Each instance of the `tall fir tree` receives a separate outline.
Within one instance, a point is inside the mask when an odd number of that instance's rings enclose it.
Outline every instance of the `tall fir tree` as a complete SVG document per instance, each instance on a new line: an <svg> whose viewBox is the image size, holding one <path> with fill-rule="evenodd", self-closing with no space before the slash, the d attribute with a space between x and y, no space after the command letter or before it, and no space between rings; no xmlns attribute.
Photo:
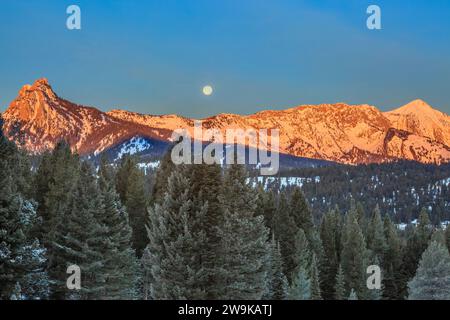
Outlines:
<svg viewBox="0 0 450 320"><path fill-rule="evenodd" d="M334 299L337 300L345 300L346 298L345 280L345 276L341 265L339 265L338 270L336 276L335 284L335 288L334 293L335 291Z"/></svg>
<svg viewBox="0 0 450 320"><path fill-rule="evenodd" d="M47 275L44 269L46 260L46 251L37 239L31 236L31 231L38 223L35 207L33 203L24 199L21 195L15 192L10 176L3 160L0 160L0 176L2 183L0 186L0 299L9 299L17 283L18 283L24 288L20 295L27 299L45 299L48 295L48 282Z"/></svg>
<svg viewBox="0 0 450 320"><path fill-rule="evenodd" d="M408 296L408 289L407 284L415 275L421 256L428 246L431 236L432 231L429 217L426 209L422 209L421 213L420 213L417 226L407 228L406 233L406 238L407 238L401 265L400 269L399 284L399 294L402 299L406 299Z"/></svg>
<svg viewBox="0 0 450 320"><path fill-rule="evenodd" d="M221 238L218 233L220 226L224 226L224 212L220 198L223 181L222 170L219 164L208 164L202 163L187 166L188 176L191 183L191 189L193 204L196 208L200 208L205 207L205 216L203 228L207 240L205 250L209 253L204 255L203 259L205 270L205 274L207 281L207 286L206 291L209 299L216 299L218 295L217 286L219 279L218 271L221 268L218 255L221 245Z"/></svg>
<svg viewBox="0 0 450 320"><path fill-rule="evenodd" d="M132 156L126 156L122 158L116 176L116 189L120 197L121 202L126 208L128 214L130 225L132 229L132 247L140 258L142 253L148 242L147 233L145 227L147 223L147 214L148 198L145 183L144 174L142 170L138 168L136 158Z"/></svg>
<svg viewBox="0 0 450 320"><path fill-rule="evenodd" d="M312 256L306 236L303 230L300 228L295 237L295 247L297 251L295 256L295 260L297 260L298 264L294 271L292 275L292 282L289 287L289 300L306 300L310 299L311 295L311 270Z"/></svg>
<svg viewBox="0 0 450 320"><path fill-rule="evenodd" d="M148 236L150 240L147 250L148 256L144 262L146 268L150 273L150 294L153 299L203 299L207 297L208 281L205 264L205 258L208 253L206 249L207 237L204 226L208 205L204 204L199 207L193 203L192 183L189 177L189 170L184 166L177 166L169 178L164 200L161 204L157 203L149 210L149 219Z"/></svg>
<svg viewBox="0 0 450 320"><path fill-rule="evenodd" d="M400 299L399 287L400 285L398 276L400 271L402 246L398 233L396 226L393 223L387 214L384 219L384 230L386 242L387 245L383 261L383 267L385 276L383 278L383 298L389 300Z"/></svg>
<svg viewBox="0 0 450 320"><path fill-rule="evenodd" d="M83 162L81 166L77 183L67 210L55 220L55 226L47 238L47 242L51 250L49 257L48 271L52 282L52 298L57 299L99 299L104 291L105 281L105 275L103 271L103 256L102 237L106 228L96 218L99 214L97 210L101 210L101 201L95 176L94 170L90 164ZM74 292L66 288L67 268L72 265L76 265L80 268L82 275L82 285L81 290Z"/></svg>
<svg viewBox="0 0 450 320"><path fill-rule="evenodd" d="M335 291L336 277L339 265L339 253L340 243L339 245L340 237L340 218L339 214L336 210L332 210L327 213L323 217L320 229L320 234L324 252L324 258L321 267L321 288L323 299L333 299L335 296Z"/></svg>
<svg viewBox="0 0 450 320"><path fill-rule="evenodd" d="M446 243L447 247L450 253L450 225L447 225L445 233Z"/></svg>
<svg viewBox="0 0 450 320"><path fill-rule="evenodd" d="M311 281L307 271L304 267L300 267L297 274L293 279L291 286L289 287L288 300L309 300L311 296Z"/></svg>
<svg viewBox="0 0 450 320"><path fill-rule="evenodd" d="M371 218L368 224L367 231L367 247L370 251L371 259L378 259L382 264L387 248L387 246L385 237L384 226L379 207L377 205L374 210Z"/></svg>
<svg viewBox="0 0 450 320"><path fill-rule="evenodd" d="M225 214L223 225L217 226L220 243L218 258L220 262L220 279L217 287L218 298L225 300L235 299L246 300L262 299L266 285L266 274L268 270L268 260L269 244L268 239L269 231L265 225L263 216L256 213L257 203L257 192L247 183L247 175L244 166L235 164L226 169L221 197L222 206Z"/></svg>
<svg viewBox="0 0 450 320"><path fill-rule="evenodd" d="M290 198L289 205L289 214L292 218L297 228L304 230L306 237L308 241L310 250L316 256L317 262L318 267L321 268L322 263L324 254L323 249L322 243L319 232L316 228L313 218L312 212L303 193L300 188L296 186L293 190ZM289 275L287 279L291 279ZM295 268L295 262L294 265Z"/></svg>
<svg viewBox="0 0 450 320"><path fill-rule="evenodd" d="M160 203L164 200L164 196L167 189L168 180L171 174L175 169L175 165L172 160L171 156L172 149L175 144L172 144L165 153L159 165L158 169L155 174L155 179L152 190L151 203L153 205L156 203Z"/></svg>
<svg viewBox="0 0 450 320"><path fill-rule="evenodd" d="M129 224L128 215L126 211L121 204L120 200L115 188L113 171L104 159L102 159L98 175L99 190L101 203L100 210L96 211L97 214L96 219L104 228L101 237L101 243L103 254L103 263L102 271L105 276L105 280L104 289L99 298L110 299L131 299L140 297L137 285L139 272L139 264L135 252L132 248L132 231Z"/></svg>
<svg viewBox="0 0 450 320"><path fill-rule="evenodd" d="M274 220L275 224L274 234L276 239L279 243L283 262L283 272L290 284L292 281L292 277L295 273L299 265L299 261L297 260L299 251L295 246L296 237L300 229L297 227L293 218L289 213L289 203L284 191L279 196L277 212Z"/></svg>
<svg viewBox="0 0 450 320"><path fill-rule="evenodd" d="M273 237L271 242L270 251L270 268L266 280L266 290L263 296L264 299L273 300L286 300L288 297L289 291L288 293L289 288L288 281L283 271L283 260L280 247L280 244L276 242L275 237Z"/></svg>
<svg viewBox="0 0 450 320"><path fill-rule="evenodd" d="M343 233L343 242L341 258L341 262L345 277L346 292L348 295L352 288L355 290L358 296L364 296L365 292L365 269L366 249L365 240L358 222L358 216L355 209L352 209L347 213Z"/></svg>
<svg viewBox="0 0 450 320"><path fill-rule="evenodd" d="M70 146L64 141L59 141L52 152L43 155L34 180L35 190L34 198L38 203L38 215L42 218L43 222L42 227L39 233L44 242L44 244L47 248L47 238L51 236L55 231L56 226L62 215L69 210L68 207L73 199L75 189L79 176L79 157L71 151Z"/></svg>
<svg viewBox="0 0 450 320"><path fill-rule="evenodd" d="M322 298L320 286L320 279L319 270L317 264L317 260L315 255L314 253L312 257L311 268L311 277L310 275L311 283L311 299L314 300L321 300Z"/></svg>
<svg viewBox="0 0 450 320"><path fill-rule="evenodd" d="M257 188L258 198L256 212L258 215L262 215L264 218L266 226L269 228L272 233L275 229L275 218L277 210L276 203L276 197L273 190L268 190L266 191L262 185L258 185Z"/></svg>
<svg viewBox="0 0 450 320"><path fill-rule="evenodd" d="M435 241L432 241L429 246L423 254L418 267L415 277L408 283L410 300L450 300L450 256L446 247L442 244Z"/></svg>
<svg viewBox="0 0 450 320"><path fill-rule="evenodd" d="M2 122L0 117L0 237L0 299L45 299L48 295L48 282L47 275L44 270L46 259L45 250L37 239L32 235L32 231L39 223L34 202L25 199L22 192L28 188L23 184L25 180L22 174L23 158L19 151L13 143L7 140L2 131Z"/></svg>

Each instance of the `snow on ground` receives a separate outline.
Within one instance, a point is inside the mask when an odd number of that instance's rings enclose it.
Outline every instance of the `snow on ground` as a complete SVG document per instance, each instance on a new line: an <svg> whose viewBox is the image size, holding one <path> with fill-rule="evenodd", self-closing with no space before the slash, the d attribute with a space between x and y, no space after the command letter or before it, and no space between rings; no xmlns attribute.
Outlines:
<svg viewBox="0 0 450 320"><path fill-rule="evenodd" d="M118 154L118 159L121 159L125 154L132 155L146 150L152 148L152 145L148 141L143 138L139 137L134 137L127 142L123 144Z"/></svg>
<svg viewBox="0 0 450 320"><path fill-rule="evenodd" d="M153 162L143 163L139 163L138 165L140 169L144 170L144 173L147 174L147 170L154 170L159 166L160 162L161 161L155 161Z"/></svg>
<svg viewBox="0 0 450 320"><path fill-rule="evenodd" d="M255 179L252 179L252 185L255 186L258 184L263 184L264 188L268 188L269 185L275 182L278 182L281 188L282 187L293 186L297 186L302 187L304 183L308 183L313 182L317 183L320 182L320 178L321 177L317 176L313 178L307 177L309 178L301 177L257 177L255 182Z"/></svg>
<svg viewBox="0 0 450 320"><path fill-rule="evenodd" d="M444 230L450 225L450 221L449 221L445 220L447 221L442 221L440 225L440 228ZM397 228L400 230L404 231L409 224L405 223L399 223L401 224L397 224ZM417 227L418 222L418 221L419 220L415 219L409 223Z"/></svg>

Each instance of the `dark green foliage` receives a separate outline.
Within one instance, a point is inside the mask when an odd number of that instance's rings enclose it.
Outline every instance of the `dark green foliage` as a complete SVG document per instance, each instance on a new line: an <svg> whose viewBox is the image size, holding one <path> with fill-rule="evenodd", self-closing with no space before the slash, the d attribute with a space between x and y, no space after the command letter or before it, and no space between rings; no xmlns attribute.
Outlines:
<svg viewBox="0 0 450 320"><path fill-rule="evenodd" d="M386 249L383 261L384 278L383 279L383 297L386 299L392 300L401 298L399 290L400 286L400 280L398 276L400 271L402 252L402 246L397 229L387 214L384 219L384 230L386 242Z"/></svg>
<svg viewBox="0 0 450 320"><path fill-rule="evenodd" d="M306 238L309 250L316 255L319 266L323 255L322 243L314 224L311 212L301 191L296 188L291 195L284 192L280 194L277 212L274 222L275 227L274 232L276 238L280 243L284 264L284 272L290 284L293 278L297 276L300 261L298 259L299 250L297 244L299 231L302 230Z"/></svg>
<svg viewBox="0 0 450 320"><path fill-rule="evenodd" d="M139 267L136 255L131 245L132 232L129 222L126 210L122 206L118 195L115 190L113 170L103 161L100 166L98 183L101 203L100 210L96 211L96 217L99 223L103 226L100 238L100 244L103 255L102 259L103 263L102 271L105 275L105 281L103 293L99 297L106 299L130 299L138 297L137 283Z"/></svg>
<svg viewBox="0 0 450 320"><path fill-rule="evenodd" d="M78 181L73 192L73 197L68 206L68 210L63 215L59 215L52 230L48 236L47 242L51 251L49 257L49 274L53 283L53 294L55 298L64 297L74 299L98 299L104 291L105 274L102 269L102 258L103 254L102 241L102 235L106 230L106 226L100 224L96 217L100 214L96 211L101 210L101 202L92 167L86 163L82 163ZM82 289L76 292L70 291L66 288L67 268L71 265L78 265L82 273Z"/></svg>
<svg viewBox="0 0 450 320"><path fill-rule="evenodd" d="M43 156L35 178L35 191L34 198L38 203L38 215L43 218L43 223L41 233L45 244L50 233L54 232L60 216L67 212L69 204L73 199L75 188L78 182L79 168L79 159L77 155L72 154L69 145L63 141L60 141L51 154L47 153Z"/></svg>
<svg viewBox="0 0 450 320"><path fill-rule="evenodd" d="M302 267L301 267L296 275L293 279L292 283L289 289L288 300L309 300L311 297L311 281L307 271Z"/></svg>
<svg viewBox="0 0 450 320"><path fill-rule="evenodd" d="M128 214L130 225L132 229L132 247L140 258L142 253L148 242L147 231L146 233L145 226L147 223L147 212L148 198L145 186L144 173L137 167L137 161L136 157L126 156L121 160L117 173L116 180L116 189L120 197L121 202L126 208Z"/></svg>
<svg viewBox="0 0 450 320"><path fill-rule="evenodd" d="M48 294L48 286L47 275L44 270L46 259L45 250L31 232L39 223L36 213L35 204L25 199L22 193L26 188L22 184L25 180L21 172L22 156L13 143L9 142L3 135L1 118L0 120L0 238L0 299L29 299L46 298Z"/></svg>
<svg viewBox="0 0 450 320"><path fill-rule="evenodd" d="M164 199L161 204L157 203L150 209L148 235L150 241L148 247L148 256L144 262L150 274L148 278L151 297L155 299L205 299L207 286L209 280L205 271L205 262L207 238L204 227L207 210L207 204L197 207L192 200L192 184L188 176L188 170L183 166L178 166L169 178Z"/></svg>
<svg viewBox="0 0 450 320"><path fill-rule="evenodd" d="M288 281L283 271L283 261L279 242L278 244L273 237L270 248L270 268L267 276L266 285L266 291L263 297L264 299L279 300L286 300L288 297Z"/></svg>
<svg viewBox="0 0 450 320"><path fill-rule="evenodd" d="M323 247L324 257L320 270L321 270L321 285L322 297L325 299L333 299L335 295L336 278L339 265L340 243L340 234L341 230L340 215L338 211L332 210L325 214L322 220L320 231L321 239Z"/></svg>
<svg viewBox="0 0 450 320"><path fill-rule="evenodd" d="M256 211L258 215L262 215L264 218L266 226L271 230L275 230L275 219L277 211L276 199L275 192L271 191L266 191L260 184L257 187L258 198Z"/></svg>
<svg viewBox="0 0 450 320"><path fill-rule="evenodd" d="M157 171L155 175L153 188L152 193L151 201L153 205L156 203L161 203L164 199L164 195L167 189L168 180L171 174L175 168L175 164L172 162L171 158L172 146L164 155L161 161Z"/></svg>
<svg viewBox="0 0 450 320"><path fill-rule="evenodd" d="M345 280L345 276L341 265L339 265L335 281L335 292L334 299L337 300L345 300L346 298Z"/></svg>
<svg viewBox="0 0 450 320"><path fill-rule="evenodd" d="M299 229L295 224L293 217L289 215L288 201L283 192L280 196L277 214L275 218L275 226L274 233L276 238L280 245L280 249L283 261L283 271L290 283L292 275L296 272L298 264L297 257L298 251L295 247L295 241L297 233Z"/></svg>
<svg viewBox="0 0 450 320"><path fill-rule="evenodd" d="M446 239L446 244L449 251L450 253L450 224L449 224L446 229L445 235Z"/></svg>
<svg viewBox="0 0 450 320"><path fill-rule="evenodd" d="M428 246L432 231L428 214L424 208L419 217L417 227L410 226L407 230L406 239L406 244L403 255L399 279L399 296L402 298L408 298L407 284L414 276L416 272L420 258L422 254Z"/></svg>
<svg viewBox="0 0 450 320"><path fill-rule="evenodd" d="M385 237L384 226L380 211L377 205L374 210L371 218L368 225L367 232L367 247L370 251L371 256L372 254L372 259L377 258L382 264L387 248L386 239Z"/></svg>
<svg viewBox="0 0 450 320"><path fill-rule="evenodd" d="M217 226L220 239L220 245L218 253L220 276L218 287L218 298L225 300L233 299L248 300L260 300L266 288L266 273L268 269L268 263L270 248L268 241L269 230L265 226L263 216L257 214L256 209L257 193L246 181L247 176L243 165L232 165L226 170L221 197L221 201L224 212L224 226Z"/></svg>
<svg viewBox="0 0 450 320"><path fill-rule="evenodd" d="M423 164L411 161L400 161L389 163L352 166L344 165L336 165L313 168L302 168L280 171L280 177L301 177L305 179L302 188L315 217L319 217L330 209L338 205L343 212L350 210L352 198L356 207L359 202L363 207L365 212L370 213L378 204L382 215L388 214L393 218L395 223L404 222L409 222L418 217L423 206L432 208L430 215L433 223L450 219L450 212L448 208L450 196L450 186L444 182L450 175L450 164L435 165ZM361 225L363 232L365 225Z"/></svg>
<svg viewBox="0 0 450 320"><path fill-rule="evenodd" d="M311 277L310 275L311 283L311 299L314 300L321 300L322 298L320 286L320 280L316 257L314 253L312 257L311 268Z"/></svg>
<svg viewBox="0 0 450 320"><path fill-rule="evenodd" d="M435 241L432 241L422 256L415 277L408 283L409 291L409 300L450 300L450 256L446 247L442 244Z"/></svg>
<svg viewBox="0 0 450 320"><path fill-rule="evenodd" d="M365 271L366 263L366 249L365 240L360 227L358 223L356 210L352 210L347 213L343 230L341 262L345 281L346 292L348 295L353 288L358 296L362 296L365 294L366 276L366 269Z"/></svg>
<svg viewBox="0 0 450 320"><path fill-rule="evenodd" d="M435 226L448 215L445 200L450 188L438 182L439 196L430 202L427 193L420 195L420 203L429 208L421 211L418 226L409 226L406 231L399 231L390 217L395 217L395 222L417 216L416 202L408 201L398 183L411 187L409 175L417 165L404 164L405 174L397 175L398 163L378 166L341 167L308 169L303 170L307 178L301 188L289 186L281 190L252 187L242 166L232 166L224 170L218 165L175 166L167 153L153 181L138 168L138 158L124 157L117 168L102 161L98 171L71 152L68 144L60 142L53 151L40 157L31 171L29 156L21 152L1 134L0 141L0 299L30 299L50 297L56 299L292 299L400 299L408 297L412 299L447 299L448 266L449 258L445 245L450 246L450 230L436 230ZM382 290L366 290L366 267L372 263L382 267ZM431 178L444 177L448 169L444 166L421 166L418 171L420 186L414 186L418 191ZM66 288L67 266L75 264L81 267L82 287L81 291L71 291ZM338 209L329 210L336 203L349 210L343 223ZM394 205L399 211L395 216L388 214ZM397 201L393 206L388 191ZM154 186L151 193L147 188L147 183ZM271 242L267 241L270 233L274 235ZM386 176L385 168L393 172ZM320 180L314 177L320 171ZM314 223L321 221L318 229Z"/></svg>

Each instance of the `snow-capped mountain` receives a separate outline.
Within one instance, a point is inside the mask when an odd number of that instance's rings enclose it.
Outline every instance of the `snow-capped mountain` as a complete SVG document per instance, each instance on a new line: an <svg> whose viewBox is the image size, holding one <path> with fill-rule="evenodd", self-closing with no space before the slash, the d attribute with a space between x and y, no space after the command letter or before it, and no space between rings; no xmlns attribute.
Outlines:
<svg viewBox="0 0 450 320"><path fill-rule="evenodd" d="M213 128L223 131L228 128L241 129L279 129L280 137L280 152L292 156L332 161L342 163L354 164L391 161L397 159L415 160L424 163L442 163L450 161L450 117L434 109L421 100L416 100L398 109L388 112L383 112L372 106L339 104L306 105L279 111L265 111L250 115L221 114L201 120L204 128ZM51 148L61 139L65 139L81 154L88 155L114 149L120 152L145 152L152 149L151 142L168 143L173 130L183 128L192 131L194 120L175 115L146 115L120 110L114 110L106 113L94 108L77 105L58 97L54 92L46 79L39 79L34 84L24 86L17 97L3 114L5 132L12 139L31 152L38 153Z"/></svg>

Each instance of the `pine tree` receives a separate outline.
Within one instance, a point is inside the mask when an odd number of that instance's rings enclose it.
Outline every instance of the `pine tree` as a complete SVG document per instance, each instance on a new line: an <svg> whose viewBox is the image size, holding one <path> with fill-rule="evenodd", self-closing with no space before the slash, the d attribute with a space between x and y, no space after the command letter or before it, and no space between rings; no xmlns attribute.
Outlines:
<svg viewBox="0 0 450 320"><path fill-rule="evenodd" d="M334 299L337 300L345 300L346 298L345 291L346 293L345 286L345 276L341 265L339 265L338 270L336 277L335 286L335 294Z"/></svg>
<svg viewBox="0 0 450 320"><path fill-rule="evenodd" d="M337 271L339 266L339 240L340 226L339 213L333 210L325 214L322 220L320 231L320 234L324 252L324 258L321 267L321 288L323 299L333 299L335 296L335 288Z"/></svg>
<svg viewBox="0 0 450 320"><path fill-rule="evenodd" d="M289 300L309 300L311 296L311 281L306 270L301 266L297 274L293 279L292 285L290 287L288 296Z"/></svg>
<svg viewBox="0 0 450 320"><path fill-rule="evenodd" d="M40 234L45 246L48 247L47 242L48 237L55 229L58 220L68 209L69 204L72 200L77 182L79 173L79 159L77 155L72 153L69 145L65 141L60 141L52 152L43 156L34 180L35 188L34 198L38 203L38 214L43 220L42 228Z"/></svg>
<svg viewBox="0 0 450 320"><path fill-rule="evenodd" d="M206 237L205 250L208 254L204 254L203 259L207 287L206 290L209 299L216 299L218 295L217 286L220 279L219 272L221 268L220 264L220 260L218 255L221 247L221 238L218 233L220 226L224 226L224 211L220 197L223 182L222 171L220 166L216 164L209 165L203 163L187 166L187 174L191 184L191 192L193 201L193 205L197 208L205 207L205 217L202 227Z"/></svg>
<svg viewBox="0 0 450 320"><path fill-rule="evenodd" d="M421 256L428 246L432 231L429 218L426 209L422 209L418 220L418 224L416 228L411 227L407 228L406 233L407 241L402 260L399 283L399 294L401 298L407 298L408 294L408 289L407 284L415 275Z"/></svg>
<svg viewBox="0 0 450 320"><path fill-rule="evenodd" d="M147 209L148 201L145 186L144 173L138 168L136 158L129 156L123 157L117 172L116 181L116 189L120 197L121 202L126 208L128 215L130 225L132 229L132 246L138 257L142 257L142 253L148 242L147 233L145 227L147 223Z"/></svg>
<svg viewBox="0 0 450 320"><path fill-rule="evenodd" d="M192 183L188 176L189 171L183 166L178 166L169 178L164 200L161 204L157 203L149 211L149 219L148 236L150 240L147 250L149 255L144 262L146 268L150 273L150 294L153 299L205 299L208 287L208 276L205 271L205 256L209 253L206 249L207 239L204 225L207 211L207 203L197 208L192 199Z"/></svg>
<svg viewBox="0 0 450 320"><path fill-rule="evenodd" d="M422 252L428 247L428 243L432 234L432 228L429 216L427 211L424 207L420 213L418 221L417 230L418 239L422 246L424 248Z"/></svg>
<svg viewBox="0 0 450 320"><path fill-rule="evenodd" d="M35 204L29 200L25 200L20 191L25 186L21 185L23 178L17 169L20 159L19 152L15 146L4 137L0 120L0 241L0 300L12 298L21 299L45 299L48 295L48 286L47 275L44 270L46 260L45 251L37 239L32 236L32 231L39 223L36 213Z"/></svg>
<svg viewBox="0 0 450 320"><path fill-rule="evenodd" d="M283 261L283 272L286 276L290 284L292 280L291 277L297 270L299 262L297 259L299 250L295 246L296 237L298 234L299 229L296 225L292 216L289 216L288 201L284 193L280 194L277 212L275 219L275 227L274 232L276 240L280 243L280 249Z"/></svg>
<svg viewBox="0 0 450 320"><path fill-rule="evenodd" d="M283 300L287 299L288 295L288 281L286 277L283 272L283 261L279 243L276 243L275 239L272 239L270 253L271 251L271 267L269 275L267 281L267 290L268 294L265 294L265 298L273 300Z"/></svg>
<svg viewBox="0 0 450 320"><path fill-rule="evenodd" d="M446 244L449 251L450 253L450 226L449 224L446 228L446 233L445 231L446 239Z"/></svg>
<svg viewBox="0 0 450 320"><path fill-rule="evenodd" d="M446 238L445 231L441 229L436 229L432 234L430 241L434 241L439 243L445 246L446 248Z"/></svg>
<svg viewBox="0 0 450 320"><path fill-rule="evenodd" d="M350 294L348 300L358 300L358 296L355 290L352 288L350 292Z"/></svg>
<svg viewBox="0 0 450 320"><path fill-rule="evenodd" d="M175 169L175 165L171 158L171 154L174 144L172 144L165 153L156 172L155 177L155 181L152 190L151 204L160 203L164 200L164 195L167 189L168 180L171 174Z"/></svg>
<svg viewBox="0 0 450 320"><path fill-rule="evenodd" d="M118 195L115 190L114 179L114 174L103 158L100 166L98 184L99 182L99 191L101 198L101 206L97 213L96 219L104 227L101 237L101 246L104 253L102 258L103 262L102 272L105 276L104 290L100 297L106 299L130 299L138 297L137 283L139 266L135 252L131 246L132 231L129 224L127 212L122 206Z"/></svg>
<svg viewBox="0 0 450 320"><path fill-rule="evenodd" d="M387 247L384 230L384 226L378 205L377 205L374 210L370 221L368 225L367 236L367 247L370 251L373 259L377 258L382 264Z"/></svg>
<svg viewBox="0 0 450 320"><path fill-rule="evenodd" d="M294 254L294 258L297 264L296 269L295 267L293 277L297 274L300 268L302 268L306 270L310 270L310 266L312 261L312 256L313 254L310 249L308 240L307 239L305 233L302 229L299 229L294 239L294 246L296 250Z"/></svg>
<svg viewBox="0 0 450 320"><path fill-rule="evenodd" d="M237 299L244 300L250 300L261 299L265 289L265 280L269 258L267 254L269 250L268 236L269 232L264 223L264 217L256 214L257 193L246 182L247 175L242 165L231 165L226 171L221 199L225 214L224 225L218 226L218 234L221 240L218 257L220 261L221 275L219 283L217 287L218 297L223 300Z"/></svg>
<svg viewBox="0 0 450 320"><path fill-rule="evenodd" d="M401 299L400 295L399 290L400 285L398 277L400 271L401 261L401 243L399 238L397 229L390 219L389 215L386 215L384 219L384 229L385 237L387 245L383 261L383 267L385 276L383 278L383 297L388 300Z"/></svg>
<svg viewBox="0 0 450 320"><path fill-rule="evenodd" d="M104 291L105 281L106 276L103 271L103 256L102 237L106 230L106 226L102 225L97 219L101 205L101 200L93 169L90 164L83 162L80 169L79 176L73 195L66 212L59 216L55 226L49 235L47 239L51 251L48 268L52 285L52 297L56 299L98 299ZM70 291L66 288L67 268L72 265L76 265L80 267L82 275L82 288L78 292Z"/></svg>
<svg viewBox="0 0 450 320"><path fill-rule="evenodd" d="M408 283L410 300L450 300L450 256L446 247L438 242L433 241L423 254L415 277Z"/></svg>
<svg viewBox="0 0 450 320"><path fill-rule="evenodd" d="M37 223L35 208L31 202L22 199L20 195L10 193L11 187L2 185L0 195L0 293L0 299L8 299L14 286L19 282L24 289L21 294L28 299L45 299L48 295L48 286L47 275L44 269L46 260L45 251L37 239L33 239L30 235L32 229ZM4 183L9 184L5 180Z"/></svg>
<svg viewBox="0 0 450 320"><path fill-rule="evenodd" d="M303 193L300 188L296 186L293 190L290 198L289 205L289 214L292 218L297 228L304 230L311 252L316 254L317 264L320 269L322 262L324 253L322 244L319 232L317 231L314 223L313 218L312 212L309 206ZM294 261L291 266L295 269L297 263L299 262ZM287 274L290 281L291 279L291 274ZM294 246L294 253L296 249Z"/></svg>
<svg viewBox="0 0 450 320"><path fill-rule="evenodd" d="M363 296L365 291L365 265L366 253L365 240L357 220L357 212L353 209L347 213L343 234L343 246L341 258L342 267L345 275L346 292L348 293L353 288L359 296Z"/></svg>
<svg viewBox="0 0 450 320"><path fill-rule="evenodd" d="M293 189L289 205L290 207L291 214L295 223L298 227L303 229L307 233L314 228L314 224L313 220L312 213L304 196L300 188L297 186Z"/></svg>
<svg viewBox="0 0 450 320"><path fill-rule="evenodd" d="M269 190L269 191L264 190L263 185L258 185L257 189L258 197L256 212L264 217L265 222L266 226L270 229L271 232L274 232L275 228L275 218L277 210L276 203L276 198L274 192Z"/></svg>
<svg viewBox="0 0 450 320"><path fill-rule="evenodd" d="M315 254L314 253L312 257L311 268L311 277L310 275L311 283L311 299L314 300L321 300L322 298L321 294L320 285L319 271L317 266L317 262Z"/></svg>
<svg viewBox="0 0 450 320"><path fill-rule="evenodd" d="M303 230L300 228L295 237L295 247L297 251L295 257L296 262L297 260L297 266L294 270L294 272L291 277L292 278L292 282L289 288L289 299L294 300L305 300L310 299L311 295L311 271L312 255L309 249L309 244L306 238L306 236Z"/></svg>
<svg viewBox="0 0 450 320"><path fill-rule="evenodd" d="M20 285L19 282L16 282L16 284L10 298L10 300L24 300L22 294L22 290Z"/></svg>

